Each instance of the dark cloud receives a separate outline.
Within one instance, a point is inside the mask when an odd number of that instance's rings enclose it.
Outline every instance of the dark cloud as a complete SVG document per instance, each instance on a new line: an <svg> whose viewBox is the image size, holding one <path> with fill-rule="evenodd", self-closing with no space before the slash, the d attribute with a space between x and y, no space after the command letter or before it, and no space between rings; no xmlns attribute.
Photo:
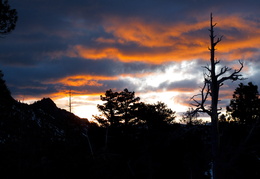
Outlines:
<svg viewBox="0 0 260 179"><path fill-rule="evenodd" d="M185 80L178 81L172 82L166 81L160 84L159 89L166 89L172 91L189 92L193 91L198 88L198 84L199 85L197 80L193 79L187 79Z"/></svg>
<svg viewBox="0 0 260 179"><path fill-rule="evenodd" d="M209 13L213 12L215 21L218 22L216 29L217 35L224 35L223 40L218 47L217 56L222 65L234 66L233 60L242 59L250 65L245 68L245 75L256 84L260 85L259 74L258 70L260 66L260 35L259 31L260 25L260 1L256 0L239 1L223 0L218 1L192 0L175 1L169 0L133 0L129 1L123 0L75 0L71 1L57 0L14 0L9 2L12 8L17 8L19 18L16 28L13 32L4 38L0 38L0 67L3 71L8 85L14 95L43 96L57 93L68 88L79 93L99 93L108 89L122 90L126 87L130 90L153 91L167 90L185 92L190 92L201 86L203 68L207 63L209 53L207 49L209 41L208 37ZM173 76L177 73L184 76L189 74L191 75L180 80L162 79L155 85L148 84L145 80L149 75L169 73L169 67L174 67ZM84 79L78 79L77 76L86 76L87 82L78 86L70 86L66 83ZM234 90L235 84L228 84L224 91ZM183 65L182 61L195 62ZM222 92L221 97L227 99L226 95ZM183 101L187 101L185 96L182 96Z"/></svg>
<svg viewBox="0 0 260 179"><path fill-rule="evenodd" d="M14 95L27 95L31 96L44 95L50 95L53 93L57 93L58 91L72 89L70 90L80 91L84 94L98 93L103 92L108 89L114 89L121 90L125 88L130 88L134 89L136 87L128 81L122 80L103 81L93 78L99 83L103 86L90 86L88 85L76 87L71 86L59 83L58 81L66 77L73 76L83 75L116 77L117 75L126 74L143 73L151 71L157 68L155 65L151 65L143 63L125 63L108 60L102 60L96 61L83 59L73 58L64 58L61 60L47 60L36 65L28 66L20 66L4 67L3 70L5 74L5 78L11 90Z"/></svg>

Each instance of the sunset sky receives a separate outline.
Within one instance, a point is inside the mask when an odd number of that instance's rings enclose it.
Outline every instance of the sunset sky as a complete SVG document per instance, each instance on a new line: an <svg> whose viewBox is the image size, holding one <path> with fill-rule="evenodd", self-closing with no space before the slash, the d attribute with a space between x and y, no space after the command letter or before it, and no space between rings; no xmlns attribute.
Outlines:
<svg viewBox="0 0 260 179"><path fill-rule="evenodd" d="M11 7L17 9L18 15L17 27L12 33L0 39L0 68L5 75L5 79L10 90L15 99L25 102L31 103L44 97L51 97L59 107L68 110L68 91L72 91L72 112L81 117L86 117L90 119L92 115L97 113L97 104L101 102L100 97L106 90L121 91L125 88L136 93L143 102L152 103L159 101L164 102L180 115L188 109L191 96L199 93L200 88L203 84L203 66L209 64L209 18L212 11L214 18L214 22L218 23L215 29L216 35L223 35L223 39L217 47L216 55L221 64L235 68L239 66L238 60L244 61L245 66L242 72L243 76L249 78L242 83L252 82L260 87L260 9L260 0L217 0L89 0L8 0ZM220 106L224 107L228 104L234 90L240 82L230 82L221 87Z"/></svg>

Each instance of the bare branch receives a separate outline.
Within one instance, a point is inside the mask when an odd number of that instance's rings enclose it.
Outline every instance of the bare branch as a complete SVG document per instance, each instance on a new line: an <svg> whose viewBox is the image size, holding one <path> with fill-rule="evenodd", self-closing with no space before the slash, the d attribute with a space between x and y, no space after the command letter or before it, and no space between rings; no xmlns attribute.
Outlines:
<svg viewBox="0 0 260 179"><path fill-rule="evenodd" d="M203 112L209 114L207 115L211 115L211 111L205 108L205 103L207 100L208 96L210 93L210 86L205 80L204 85L201 90L201 93L193 96L191 99L195 102L195 104L191 104L196 107L195 111L198 112ZM201 101L196 100L196 99L194 98L198 96L201 96Z"/></svg>
<svg viewBox="0 0 260 179"><path fill-rule="evenodd" d="M206 73L204 73L204 79L206 83L210 83L210 75Z"/></svg>
<svg viewBox="0 0 260 179"><path fill-rule="evenodd" d="M211 70L208 65L206 66L201 66L206 69L210 72L211 72Z"/></svg>
<svg viewBox="0 0 260 179"><path fill-rule="evenodd" d="M241 77L243 75L239 74L243 68L244 66L243 61L242 63L239 59L239 64L241 65L239 69L234 70L233 73L232 72L229 76L225 77L222 77L219 81L218 79L218 84L220 84L227 80L238 81L236 80L241 80L245 79ZM225 68L227 68L226 71L230 71L232 69L227 67ZM223 71L225 70L224 68Z"/></svg>
<svg viewBox="0 0 260 179"><path fill-rule="evenodd" d="M222 41L223 36L222 36L218 38L216 42L213 43L213 47L215 47L218 43ZM215 38L217 36L212 37Z"/></svg>
<svg viewBox="0 0 260 179"><path fill-rule="evenodd" d="M221 60L215 60L214 64L216 65L221 62L219 61Z"/></svg>
<svg viewBox="0 0 260 179"><path fill-rule="evenodd" d="M206 84L211 85L212 82L210 74L209 76L207 73L205 78L204 76L205 83L208 83Z"/></svg>
<svg viewBox="0 0 260 179"><path fill-rule="evenodd" d="M220 73L216 75L217 78L229 71L233 69L226 66L224 66L223 68L222 66Z"/></svg>

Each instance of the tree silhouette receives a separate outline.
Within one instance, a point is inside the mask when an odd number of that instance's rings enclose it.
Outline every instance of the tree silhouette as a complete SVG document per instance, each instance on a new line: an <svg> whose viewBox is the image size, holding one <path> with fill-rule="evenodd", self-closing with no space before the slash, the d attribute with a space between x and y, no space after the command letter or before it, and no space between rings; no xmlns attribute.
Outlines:
<svg viewBox="0 0 260 179"><path fill-rule="evenodd" d="M142 103L138 104L138 109L139 110L135 111L136 121L137 124L143 124L149 129L151 129L160 128L169 124L172 124L176 117L175 114L176 113L169 108L168 108L166 104L162 102L158 102L154 104L148 104Z"/></svg>
<svg viewBox="0 0 260 179"><path fill-rule="evenodd" d="M220 114L218 106L219 96L219 91L221 87L225 81L230 80L235 81L243 79L240 73L243 68L243 63L239 60L240 67L239 69L233 70L232 68L225 66L220 68L220 72L218 74L216 71L216 67L221 61L215 59L215 52L217 44L222 41L222 36L216 39L216 35L214 33L214 28L217 24L213 24L213 17L211 12L210 17L210 30L209 28L210 34L210 47L208 48L210 52L210 65L204 66L206 73L204 73L204 84L199 94L192 97L194 104L192 104L196 107L195 112L202 112L206 113L211 117L212 135L212 140L213 174L213 179L219 178L219 174L222 173L218 171L218 164L219 166L218 157L219 138L218 131L218 115ZM206 102L208 101L208 97L211 97L210 101L211 105L207 107ZM195 99L200 96L200 99Z"/></svg>
<svg viewBox="0 0 260 179"><path fill-rule="evenodd" d="M197 118L199 117L199 113L194 112L194 109L190 107L187 111L183 113L181 121L182 122L186 123L188 125L193 125L193 124L198 122Z"/></svg>
<svg viewBox="0 0 260 179"><path fill-rule="evenodd" d="M10 104L14 102L14 100L11 95L10 91L6 85L5 80L3 78L4 75L0 69L0 104L5 105Z"/></svg>
<svg viewBox="0 0 260 179"><path fill-rule="evenodd" d="M10 95L10 92L7 87L4 78L3 80L4 75L0 69L0 91L1 93L0 94L8 96L6 95Z"/></svg>
<svg viewBox="0 0 260 179"><path fill-rule="evenodd" d="M230 104L227 108L227 112L231 113L231 115L237 122L238 120L240 124L250 124L256 121L260 116L260 101L259 97L258 86L253 84L252 82L249 82L247 86L242 83L240 83L238 87L235 90L233 95L233 99L231 99Z"/></svg>
<svg viewBox="0 0 260 179"><path fill-rule="evenodd" d="M101 95L100 99L106 102L102 105L97 106L99 110L100 111L101 111L103 115L106 119L109 125L114 126L118 126L122 124L126 125L125 126L129 125L129 124L134 117L132 115L132 111L136 109L135 103L137 103L140 99L139 97L135 97L135 92L131 92L126 89L120 92L113 92L111 89L106 91L105 96ZM104 124L105 124L105 121L102 122L102 118L98 117L96 119L100 122Z"/></svg>
<svg viewBox="0 0 260 179"><path fill-rule="evenodd" d="M0 3L0 35L4 35L9 33L15 29L17 20L18 18L16 9L11 9L10 5L8 4L8 0L5 0L4 2L1 0Z"/></svg>
<svg viewBox="0 0 260 179"><path fill-rule="evenodd" d="M134 117L132 113L138 107L135 105L138 101L139 103L140 98L139 97L135 97L135 92L131 92L127 90L129 89L124 89L124 91L120 92L117 99L118 103L118 113L116 113L120 116L122 116L122 119L126 127L129 123Z"/></svg>
<svg viewBox="0 0 260 179"><path fill-rule="evenodd" d="M115 115L115 111L117 107L117 101L116 96L117 98L118 94L117 92L114 92L110 89L105 92L105 96L102 96L101 94L100 99L107 102L102 105L97 105L98 110L103 113L102 114L105 118L105 119L102 117L100 115L98 119L96 118L98 121L99 122L105 125L118 125L119 121L119 120L115 119L118 117L116 116Z"/></svg>

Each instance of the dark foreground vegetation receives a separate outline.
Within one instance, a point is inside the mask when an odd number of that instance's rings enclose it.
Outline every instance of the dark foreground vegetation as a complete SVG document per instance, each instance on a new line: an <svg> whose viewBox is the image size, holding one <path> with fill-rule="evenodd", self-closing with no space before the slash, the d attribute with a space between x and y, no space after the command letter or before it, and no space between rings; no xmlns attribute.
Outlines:
<svg viewBox="0 0 260 179"><path fill-rule="evenodd" d="M132 179L173 178L188 179L192 178L202 179L211 178L211 126L190 121L186 124L179 124L172 122L174 113L160 103L155 105L145 105L137 100L131 101L140 105L141 111L150 113L135 113L136 117L130 117L129 110L125 111L114 109L114 119L121 117L120 122L109 123L109 121L96 116L103 124L90 123L87 119L82 119L67 111L57 108L54 102L49 97L30 105L21 103L13 99L1 76L0 90L0 178L15 178L19 177L34 178L91 178ZM231 112L236 109L232 105L237 102L234 97L229 108L230 116L222 116L219 125L220 149L222 178L260 178L260 131L259 116L254 107L251 117L247 116L251 121L246 122L245 118L240 121L236 113ZM120 98L123 106L122 94L131 94L125 90L120 93L116 93ZM123 116L128 118L128 126L122 120ZM107 102L103 107L99 106L101 110L105 110L106 104L111 104ZM132 104L128 109L135 109Z"/></svg>

